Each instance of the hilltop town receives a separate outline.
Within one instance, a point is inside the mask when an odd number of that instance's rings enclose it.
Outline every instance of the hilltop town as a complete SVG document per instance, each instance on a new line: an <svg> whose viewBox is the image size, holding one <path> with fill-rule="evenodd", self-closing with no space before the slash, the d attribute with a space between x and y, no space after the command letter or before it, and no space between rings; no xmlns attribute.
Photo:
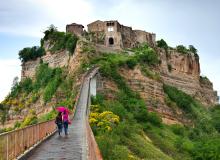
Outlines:
<svg viewBox="0 0 220 160"><path fill-rule="evenodd" d="M8 142L8 135L14 138L11 146L16 149L17 135L25 133L28 127L30 133L36 136L34 131L38 128L38 133L46 136L55 131L54 119L57 115L56 106L65 106L70 112L74 113L73 124L74 128L70 128L70 136L73 150L74 156L78 158L83 155L97 157L96 159L135 159L161 159L168 160L193 159L197 160L206 155L208 149L213 157L213 148L219 146L219 101L217 93L213 88L213 83L206 77L200 75L200 68L199 55L197 50L192 44L187 47L180 45L173 47L169 46L164 39L156 40L156 34L140 30L136 30L121 24L117 20L107 21L98 20L87 25L87 31L83 25L74 23L66 25L66 32L60 32L53 24L45 30L39 46L26 47L19 51L18 55L22 63L21 78L19 83L16 78L10 93L0 105L1 132L13 131L1 135L4 142ZM15 150L20 153L27 149L26 144L20 149ZM8 157L0 149L0 156ZM31 136L23 137L26 143L26 139L32 139ZM41 134L40 126L44 128ZM65 146L70 144L62 142ZM42 153L47 153L41 148ZM9 153L15 153L11 149ZM49 131L45 130L45 125ZM77 142L78 148L74 143Z"/></svg>

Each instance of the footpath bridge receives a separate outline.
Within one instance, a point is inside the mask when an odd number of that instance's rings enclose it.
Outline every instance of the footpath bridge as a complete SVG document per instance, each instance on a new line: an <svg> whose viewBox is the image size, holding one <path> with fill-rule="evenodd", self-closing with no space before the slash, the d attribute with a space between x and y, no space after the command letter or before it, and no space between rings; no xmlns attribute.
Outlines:
<svg viewBox="0 0 220 160"><path fill-rule="evenodd" d="M91 129L88 120L90 100L90 96L91 78L93 78L97 72L99 68L94 68L87 72L84 77L80 88L80 92L77 99L76 106L76 110L71 125L69 125L69 133L66 137L65 135L59 136L56 132L56 126L53 120L46 122L27 127L23 129L17 130L0 135L0 160L9 160L13 159L28 160L58 160L62 159L69 160L102 160L102 158Z"/></svg>

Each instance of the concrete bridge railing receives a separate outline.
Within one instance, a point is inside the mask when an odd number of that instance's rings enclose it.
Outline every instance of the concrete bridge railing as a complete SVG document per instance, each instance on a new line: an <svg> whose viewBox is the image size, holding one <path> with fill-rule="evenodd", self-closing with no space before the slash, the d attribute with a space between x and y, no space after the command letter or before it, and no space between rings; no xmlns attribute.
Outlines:
<svg viewBox="0 0 220 160"><path fill-rule="evenodd" d="M87 113L86 126L86 136L87 140L88 154L87 152L88 156L88 160L101 160L103 159L100 151L97 144L93 133L89 123L90 106L91 102L91 88L94 83L91 83L91 80L95 77L98 72L98 68L94 68L96 69L93 69L87 77L89 79L88 84L89 82L89 88L87 100L87 110L86 115Z"/></svg>
<svg viewBox="0 0 220 160"><path fill-rule="evenodd" d="M41 141L46 137L51 134L56 130L56 126L54 122L54 120L49 120L51 121L48 121L29 126L24 128L9 132L1 134L0 135L0 160L10 160L14 159L23 153L35 144Z"/></svg>

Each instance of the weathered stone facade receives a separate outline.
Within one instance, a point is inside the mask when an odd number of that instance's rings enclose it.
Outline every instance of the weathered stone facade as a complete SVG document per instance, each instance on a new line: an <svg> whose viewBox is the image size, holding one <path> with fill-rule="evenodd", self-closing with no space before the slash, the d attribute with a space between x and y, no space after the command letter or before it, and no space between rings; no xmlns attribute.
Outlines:
<svg viewBox="0 0 220 160"><path fill-rule="evenodd" d="M82 36L84 29L83 31L84 26L80 24L73 23L71 24L66 25L66 32L69 32L74 34L78 36Z"/></svg>
<svg viewBox="0 0 220 160"><path fill-rule="evenodd" d="M51 54L51 52L47 51L45 56L42 57L37 59L38 60L29 61L22 64L21 79L23 79L27 77L33 78L35 74L37 66L38 67L40 63L40 61L41 61L45 63L48 63L49 67L55 68L56 67L63 67L68 65L68 62L70 57L68 52L66 51L61 51L54 54Z"/></svg>
<svg viewBox="0 0 220 160"><path fill-rule="evenodd" d="M169 51L168 55L164 50L157 49L160 56L161 62L161 64L159 68L160 72L162 78L164 83L169 85L174 86L181 90L197 99L207 106L211 105L216 104L218 103L218 99L217 92L213 90L213 87L211 82L210 82L206 84L201 83L200 78L200 69L199 58L189 54L181 54L174 50ZM170 65L171 69L169 72L168 65Z"/></svg>
<svg viewBox="0 0 220 160"><path fill-rule="evenodd" d="M117 21L102 21L98 20L96 21L91 23L87 25L88 27L88 32L91 32L95 34L96 39L96 43L102 44L108 47L112 47L116 49L125 48L130 48L135 46L138 44L145 42L152 46L155 46L155 41L156 35L153 33L149 33L144 31L138 30L132 30L132 28L127 26L122 25Z"/></svg>

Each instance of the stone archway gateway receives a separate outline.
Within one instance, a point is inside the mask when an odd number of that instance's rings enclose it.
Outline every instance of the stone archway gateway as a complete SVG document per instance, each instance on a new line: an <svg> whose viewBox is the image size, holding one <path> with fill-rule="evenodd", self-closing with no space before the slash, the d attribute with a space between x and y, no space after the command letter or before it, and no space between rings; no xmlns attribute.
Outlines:
<svg viewBox="0 0 220 160"><path fill-rule="evenodd" d="M109 39L109 45L114 45L114 40L111 36Z"/></svg>

